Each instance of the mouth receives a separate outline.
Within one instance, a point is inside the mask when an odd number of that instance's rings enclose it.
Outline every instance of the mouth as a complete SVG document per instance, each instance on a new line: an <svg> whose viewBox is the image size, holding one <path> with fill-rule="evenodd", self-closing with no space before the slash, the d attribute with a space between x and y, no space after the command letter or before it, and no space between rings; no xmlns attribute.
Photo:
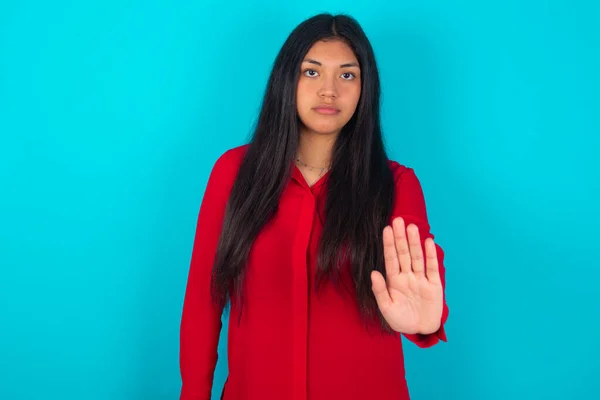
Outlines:
<svg viewBox="0 0 600 400"><path fill-rule="evenodd" d="M341 111L340 110L334 107L330 106L319 106L312 109L319 114L329 115L333 115L337 114Z"/></svg>

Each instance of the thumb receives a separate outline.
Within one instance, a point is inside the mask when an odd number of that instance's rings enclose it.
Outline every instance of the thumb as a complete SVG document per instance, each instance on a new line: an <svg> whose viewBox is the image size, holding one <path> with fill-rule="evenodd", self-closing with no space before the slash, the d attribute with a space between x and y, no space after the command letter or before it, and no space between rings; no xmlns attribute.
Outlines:
<svg viewBox="0 0 600 400"><path fill-rule="evenodd" d="M388 291L386 283L383 276L380 272L376 271L372 271L371 273L372 289L379 307L381 311L391 305L392 301Z"/></svg>

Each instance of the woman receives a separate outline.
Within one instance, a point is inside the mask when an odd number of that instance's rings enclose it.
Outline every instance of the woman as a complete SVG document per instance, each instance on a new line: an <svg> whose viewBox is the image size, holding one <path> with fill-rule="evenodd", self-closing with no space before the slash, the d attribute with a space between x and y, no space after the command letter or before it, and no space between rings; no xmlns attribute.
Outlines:
<svg viewBox="0 0 600 400"><path fill-rule="evenodd" d="M424 348L446 339L443 327L449 313L444 294L443 250L433 242L420 183L413 170L387 158L382 138L379 117L379 77L372 48L360 25L349 16L321 14L302 22L288 37L275 61L254 135L249 144L230 149L220 156L212 170L200 209L182 316L180 361L182 380L181 400L210 399L223 307L230 305L228 348L229 373L221 399L300 400L409 399L400 334Z"/></svg>

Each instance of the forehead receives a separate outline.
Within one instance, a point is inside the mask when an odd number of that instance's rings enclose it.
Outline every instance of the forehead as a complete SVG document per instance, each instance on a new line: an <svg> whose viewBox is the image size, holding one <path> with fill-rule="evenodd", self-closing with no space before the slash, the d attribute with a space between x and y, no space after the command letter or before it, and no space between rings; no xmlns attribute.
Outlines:
<svg viewBox="0 0 600 400"><path fill-rule="evenodd" d="M314 44L307 53L305 58L310 58L321 62L324 64L333 63L338 65L346 62L357 61L356 56L348 44L340 40L328 40L326 41L319 41Z"/></svg>

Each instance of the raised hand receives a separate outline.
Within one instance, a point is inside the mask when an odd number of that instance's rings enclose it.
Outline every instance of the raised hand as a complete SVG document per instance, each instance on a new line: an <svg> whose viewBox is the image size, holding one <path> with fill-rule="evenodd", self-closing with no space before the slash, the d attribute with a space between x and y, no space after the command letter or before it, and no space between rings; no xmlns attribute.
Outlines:
<svg viewBox="0 0 600 400"><path fill-rule="evenodd" d="M409 334L419 333L426 334L436 332L440 325L443 308L443 289L440 277L436 250L433 238L427 238L424 243L426 255L423 254L419 232L416 225L410 224L405 228L404 218L398 217L392 221L392 226L386 226L383 231L383 241L386 275L386 279L377 271L371 272L372 287L379 309L391 328L398 332Z"/></svg>

